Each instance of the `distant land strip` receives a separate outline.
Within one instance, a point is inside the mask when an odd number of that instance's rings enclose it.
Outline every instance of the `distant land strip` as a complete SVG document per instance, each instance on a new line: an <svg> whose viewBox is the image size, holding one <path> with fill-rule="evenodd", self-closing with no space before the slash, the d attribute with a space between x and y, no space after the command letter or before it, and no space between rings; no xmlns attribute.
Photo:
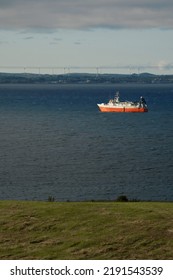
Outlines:
<svg viewBox="0 0 173 280"><path fill-rule="evenodd" d="M129 74L110 74L90 73L71 73L53 74L55 73L49 74L43 74L37 73L39 74L29 73L4 73L0 72L0 84L19 83L25 83L23 84L32 83L40 83L63 84L84 84L113 83L120 83L124 84L128 83L149 84L173 84L173 75L158 75L149 73L145 73L135 74L137 73Z"/></svg>

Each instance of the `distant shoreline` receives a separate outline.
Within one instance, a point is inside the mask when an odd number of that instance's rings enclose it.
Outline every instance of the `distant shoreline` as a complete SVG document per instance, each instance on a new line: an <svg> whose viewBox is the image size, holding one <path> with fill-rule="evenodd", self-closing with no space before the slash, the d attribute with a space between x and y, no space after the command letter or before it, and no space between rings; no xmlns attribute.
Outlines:
<svg viewBox="0 0 173 280"><path fill-rule="evenodd" d="M81 73L59 74L58 75L52 74L43 74L21 73L0 73L0 84L53 84L57 85L72 84L86 84L90 85L97 84L124 84L122 85L131 84L159 84L173 84L173 75L156 75L148 73L135 74L99 74Z"/></svg>
<svg viewBox="0 0 173 280"><path fill-rule="evenodd" d="M24 87L22 86L30 87L28 86L35 87L58 87L67 87L72 86L77 88L78 87L84 87L82 86L91 87L106 87L110 88L114 87L115 89L129 87L151 87L151 88L158 87L172 87L173 85L172 83L159 83L155 84L147 83L143 84L145 83L94 83L90 84L86 83L63 83L65 84L51 83L47 82L47 83L8 83L1 83L0 81L0 87Z"/></svg>

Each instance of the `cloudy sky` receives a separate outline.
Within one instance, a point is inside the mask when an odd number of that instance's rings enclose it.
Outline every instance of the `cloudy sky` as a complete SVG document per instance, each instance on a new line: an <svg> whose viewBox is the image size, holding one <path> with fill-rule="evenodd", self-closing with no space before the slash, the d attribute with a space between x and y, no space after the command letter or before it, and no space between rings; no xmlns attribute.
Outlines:
<svg viewBox="0 0 173 280"><path fill-rule="evenodd" d="M33 69L33 71L71 71L76 72L80 71L119 72L142 72L146 71L169 74L173 72L173 0L59 0L0 0L0 71L5 69L8 71L12 69L17 72L22 68L26 71ZM49 70L56 67L57 69Z"/></svg>

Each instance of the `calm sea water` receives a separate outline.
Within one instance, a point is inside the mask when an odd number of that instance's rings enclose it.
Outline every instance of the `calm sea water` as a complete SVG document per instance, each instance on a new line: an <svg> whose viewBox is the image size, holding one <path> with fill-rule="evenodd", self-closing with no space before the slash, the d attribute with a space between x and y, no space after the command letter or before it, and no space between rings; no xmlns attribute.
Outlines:
<svg viewBox="0 0 173 280"><path fill-rule="evenodd" d="M131 199L148 200L173 201L173 85L168 85L64 85L0 85L0 199L31 200L47 200L50 195L58 201L112 200L123 194ZM99 113L96 103L105 101L114 96L115 90L120 90L121 99L138 100L142 94L145 98L149 107L149 112L144 114L122 113Z"/></svg>

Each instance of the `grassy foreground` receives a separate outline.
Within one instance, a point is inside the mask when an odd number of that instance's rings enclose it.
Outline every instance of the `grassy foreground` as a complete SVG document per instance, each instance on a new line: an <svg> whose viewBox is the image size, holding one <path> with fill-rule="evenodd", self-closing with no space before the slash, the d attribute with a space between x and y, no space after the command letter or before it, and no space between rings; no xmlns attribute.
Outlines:
<svg viewBox="0 0 173 280"><path fill-rule="evenodd" d="M141 202L39 202L0 201L0 259L79 259L108 259L173 259L173 203Z"/></svg>

